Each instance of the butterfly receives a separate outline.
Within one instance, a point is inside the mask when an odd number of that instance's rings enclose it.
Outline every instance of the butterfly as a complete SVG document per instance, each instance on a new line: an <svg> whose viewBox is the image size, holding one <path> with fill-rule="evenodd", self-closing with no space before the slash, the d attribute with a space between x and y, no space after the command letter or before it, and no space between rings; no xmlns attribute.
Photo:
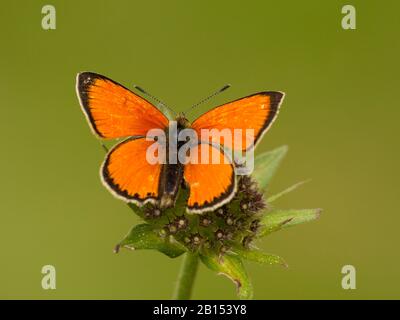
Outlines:
<svg viewBox="0 0 400 320"><path fill-rule="evenodd" d="M146 139L147 132L155 128L168 131L170 121L157 107L144 98L109 78L92 72L82 72L77 75L77 94L83 111L94 134L101 139L125 139L109 150L101 167L100 174L103 183L113 195L125 201L141 206L147 203L151 203L161 208L167 208L174 205L181 185L188 189L188 196L186 210L190 213L199 213L216 210L231 200L236 192L237 177L235 173L235 163L227 159L222 142L220 147L214 143L201 141L191 150L194 154L204 152L216 152L221 161L217 163L179 163L151 164L146 159L146 151L154 142ZM244 134L240 137L243 141L241 151L246 152L255 147L263 135L271 126L277 115L284 96L282 92L269 91L254 94L216 107L205 113L190 124L184 114L179 114L176 119L178 130L190 128L200 135L203 129L233 130L238 129L254 129L254 140L249 145Z"/></svg>

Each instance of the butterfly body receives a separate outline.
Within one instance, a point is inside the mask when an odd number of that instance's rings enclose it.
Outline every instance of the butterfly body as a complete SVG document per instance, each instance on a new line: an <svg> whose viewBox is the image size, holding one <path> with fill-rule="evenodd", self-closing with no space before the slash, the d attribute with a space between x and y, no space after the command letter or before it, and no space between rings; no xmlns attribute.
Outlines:
<svg viewBox="0 0 400 320"><path fill-rule="evenodd" d="M241 144L233 147L245 153L253 150L256 144L274 121L284 95L280 92L271 91L254 94L214 108L201 116L192 123L181 113L176 118L174 122L169 121L165 115L147 100L107 77L91 72L84 72L77 75L77 93L83 111L94 134L103 139L126 138L110 150L101 168L101 180L113 195L125 201L141 205L150 202L161 208L174 206L181 185L190 190L187 202L187 212L200 213L217 209L232 199L236 191L236 167L225 152L226 145L212 135L210 141L203 140L201 134L205 130L212 130L233 132L238 129L241 134L237 137ZM197 134L199 140L190 148L190 156L195 155L202 159L205 154L214 153L220 162L214 163L170 161L176 159L181 150L186 151L182 149L186 142L178 138L179 134L188 128ZM147 156L152 147L159 146L162 142L147 138L153 128L165 133L166 162L154 163L148 160ZM253 138L244 133L249 128L255 133Z"/></svg>
<svg viewBox="0 0 400 320"><path fill-rule="evenodd" d="M184 169L183 164L176 160L177 163L169 163L170 156L169 139L166 139L166 152L165 163L162 168L159 187L160 200L159 205L161 209L170 207L174 205L176 200L179 188L182 184L183 178L183 173ZM182 113L176 119L177 127L177 131L173 138L174 138L174 142L177 146L177 154L184 143L184 141L178 141L177 136L179 135L180 131L189 127L189 122ZM170 137L169 127L165 131L166 137Z"/></svg>

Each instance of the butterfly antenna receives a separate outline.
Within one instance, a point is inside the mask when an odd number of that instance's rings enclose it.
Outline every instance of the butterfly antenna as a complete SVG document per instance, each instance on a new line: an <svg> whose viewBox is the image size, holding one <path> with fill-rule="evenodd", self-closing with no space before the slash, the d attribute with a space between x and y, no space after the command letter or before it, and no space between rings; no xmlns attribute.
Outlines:
<svg viewBox="0 0 400 320"><path fill-rule="evenodd" d="M135 90L136 89L145 95L149 97L161 105L166 108L174 114L176 115L176 112L173 110L163 102L159 99L149 93L139 86L138 85L134 85Z"/></svg>
<svg viewBox="0 0 400 320"><path fill-rule="evenodd" d="M108 147L101 141L99 141L103 149L107 154L109 151Z"/></svg>
<svg viewBox="0 0 400 320"><path fill-rule="evenodd" d="M186 111L185 110L185 114L186 114L192 111L193 109L209 100L214 97L223 92L232 86L230 84L226 84L221 88L205 98L201 100L197 103L195 104Z"/></svg>

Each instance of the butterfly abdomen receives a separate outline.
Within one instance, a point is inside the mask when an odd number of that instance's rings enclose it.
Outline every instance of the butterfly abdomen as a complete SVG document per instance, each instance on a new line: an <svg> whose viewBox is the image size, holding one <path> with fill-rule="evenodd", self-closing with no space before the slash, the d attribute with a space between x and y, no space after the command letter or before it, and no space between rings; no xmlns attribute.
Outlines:
<svg viewBox="0 0 400 320"><path fill-rule="evenodd" d="M160 202L160 207L165 208L173 206L175 203L179 188L181 184L183 176L183 166L180 164L164 164L162 170L159 189L159 193L161 197Z"/></svg>

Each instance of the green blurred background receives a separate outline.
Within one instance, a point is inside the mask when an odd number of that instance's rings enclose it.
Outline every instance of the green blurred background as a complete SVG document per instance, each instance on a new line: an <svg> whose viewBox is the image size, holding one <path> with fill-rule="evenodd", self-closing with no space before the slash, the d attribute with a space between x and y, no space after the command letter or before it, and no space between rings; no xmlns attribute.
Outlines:
<svg viewBox="0 0 400 320"><path fill-rule="evenodd" d="M311 178L311 183L279 201L279 207L288 208L320 207L325 210L320 220L276 233L259 244L265 251L282 255L290 265L288 270L249 264L248 269L254 284L256 299L319 299L400 298L399 213L397 202L399 194L399 170L398 125L400 112L397 94L399 90L399 3L394 1L175 1L2 1L0 12L0 90L2 143L0 200L0 298L68 299L72 298L129 299L170 298L181 259L172 260L154 251L121 252L113 255L112 248L139 219L120 201L113 198L100 182L98 170L105 153L90 131L79 106L75 91L75 75L81 71L92 71L106 75L129 87L139 84L180 112L225 83L231 83L234 87L192 113L192 119L217 104L262 90L281 90L287 93L279 118L257 149L257 153L285 144L289 145L290 151L273 182L270 192L277 192L295 182ZM201 266L193 297L199 299L235 298L234 285ZM57 9L57 30L44 31L41 27L41 8L48 3ZM57 272L57 289L45 291L41 287L41 267L47 264L55 265ZM341 267L347 264L355 265L357 272L357 290L341 289ZM343 30L341 8L349 3L357 8L357 30Z"/></svg>

